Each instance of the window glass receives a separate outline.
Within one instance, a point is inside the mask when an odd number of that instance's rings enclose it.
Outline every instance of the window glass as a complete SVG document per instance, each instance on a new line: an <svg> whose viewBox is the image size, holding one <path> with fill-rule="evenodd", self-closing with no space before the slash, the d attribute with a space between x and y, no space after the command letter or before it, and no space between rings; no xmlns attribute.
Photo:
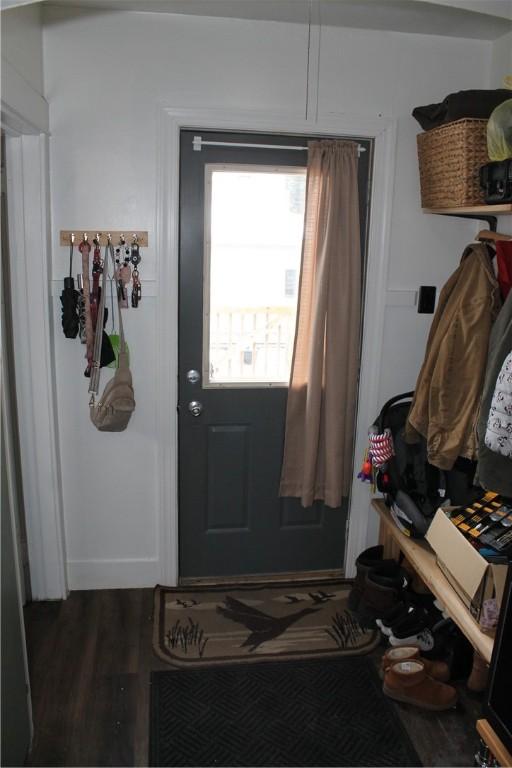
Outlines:
<svg viewBox="0 0 512 768"><path fill-rule="evenodd" d="M303 232L306 168L226 165L208 165L206 171L204 337L204 386L269 385L287 385L289 380L295 330L298 282Z"/></svg>

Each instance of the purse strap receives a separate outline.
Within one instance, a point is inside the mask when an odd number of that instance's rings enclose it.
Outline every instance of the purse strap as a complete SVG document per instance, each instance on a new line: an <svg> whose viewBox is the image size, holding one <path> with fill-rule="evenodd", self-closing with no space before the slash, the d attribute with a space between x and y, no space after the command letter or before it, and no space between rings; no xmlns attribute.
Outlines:
<svg viewBox="0 0 512 768"><path fill-rule="evenodd" d="M85 331L86 343L87 371L91 371L91 367L93 362L93 350L94 342L90 300L89 256L91 248L89 242L85 239L87 235L84 235L84 239L79 246L79 250L82 255L82 269L83 291L85 314Z"/></svg>
<svg viewBox="0 0 512 768"><path fill-rule="evenodd" d="M118 273L116 265L113 245L109 238L108 245L111 258L114 277L116 281L117 300L118 310L118 322L120 342L118 361L118 368L128 368L127 351L124 333L121 308L121 302L119 288L117 281L117 277Z"/></svg>
<svg viewBox="0 0 512 768"><path fill-rule="evenodd" d="M103 267L103 273L100 302L97 309L96 326L94 341L93 359L92 363L89 388L90 393L98 394L101 368L101 352L103 339L104 317L104 313L106 290L108 259L108 252L105 248Z"/></svg>

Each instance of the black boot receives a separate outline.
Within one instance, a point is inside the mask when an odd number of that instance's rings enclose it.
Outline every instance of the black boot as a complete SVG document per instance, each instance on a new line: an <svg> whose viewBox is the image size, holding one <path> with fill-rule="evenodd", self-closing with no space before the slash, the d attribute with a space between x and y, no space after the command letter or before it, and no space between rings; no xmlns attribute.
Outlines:
<svg viewBox="0 0 512 768"><path fill-rule="evenodd" d="M356 561L356 575L355 580L348 598L348 606L350 610L356 611L363 593L366 580L366 575L368 571L383 564L394 563L392 560L383 560L383 545L378 545L367 549L360 554Z"/></svg>
<svg viewBox="0 0 512 768"><path fill-rule="evenodd" d="M384 562L378 567L368 571L363 591L356 614L362 627L376 627L376 620L387 616L404 601L404 593L410 581L409 575L394 561Z"/></svg>

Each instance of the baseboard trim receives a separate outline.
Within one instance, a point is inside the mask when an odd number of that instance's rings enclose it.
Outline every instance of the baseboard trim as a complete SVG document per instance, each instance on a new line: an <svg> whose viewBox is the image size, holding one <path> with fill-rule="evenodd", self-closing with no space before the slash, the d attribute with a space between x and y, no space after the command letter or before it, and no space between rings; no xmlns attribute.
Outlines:
<svg viewBox="0 0 512 768"><path fill-rule="evenodd" d="M159 582L160 566L159 559L152 559L72 560L67 562L69 590L82 590L153 587Z"/></svg>

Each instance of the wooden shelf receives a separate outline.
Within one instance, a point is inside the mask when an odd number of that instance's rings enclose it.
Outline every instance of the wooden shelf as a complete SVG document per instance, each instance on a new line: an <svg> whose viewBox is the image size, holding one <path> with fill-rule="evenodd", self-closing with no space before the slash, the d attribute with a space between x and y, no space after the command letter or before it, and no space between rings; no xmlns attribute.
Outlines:
<svg viewBox="0 0 512 768"><path fill-rule="evenodd" d="M386 537L392 539L394 544L402 551L409 562L429 589L439 600L444 606L446 611L476 650L486 662L490 663L494 641L493 637L482 632L478 624L471 615L467 608L455 592L437 564L435 554L426 541L410 538L404 535L395 524L385 503L380 500L372 500L372 506L379 514L381 522L381 543L386 544Z"/></svg>
<svg viewBox="0 0 512 768"><path fill-rule="evenodd" d="M487 215L512 214L512 203L505 203L503 204L472 206L444 208L422 208L422 213L435 214L470 214L475 215L480 214Z"/></svg>
<svg viewBox="0 0 512 768"><path fill-rule="evenodd" d="M497 760L500 766L504 768L512 766L512 757L497 735L492 727L486 719L481 719L476 722L477 731L482 739L488 747L493 755Z"/></svg>

